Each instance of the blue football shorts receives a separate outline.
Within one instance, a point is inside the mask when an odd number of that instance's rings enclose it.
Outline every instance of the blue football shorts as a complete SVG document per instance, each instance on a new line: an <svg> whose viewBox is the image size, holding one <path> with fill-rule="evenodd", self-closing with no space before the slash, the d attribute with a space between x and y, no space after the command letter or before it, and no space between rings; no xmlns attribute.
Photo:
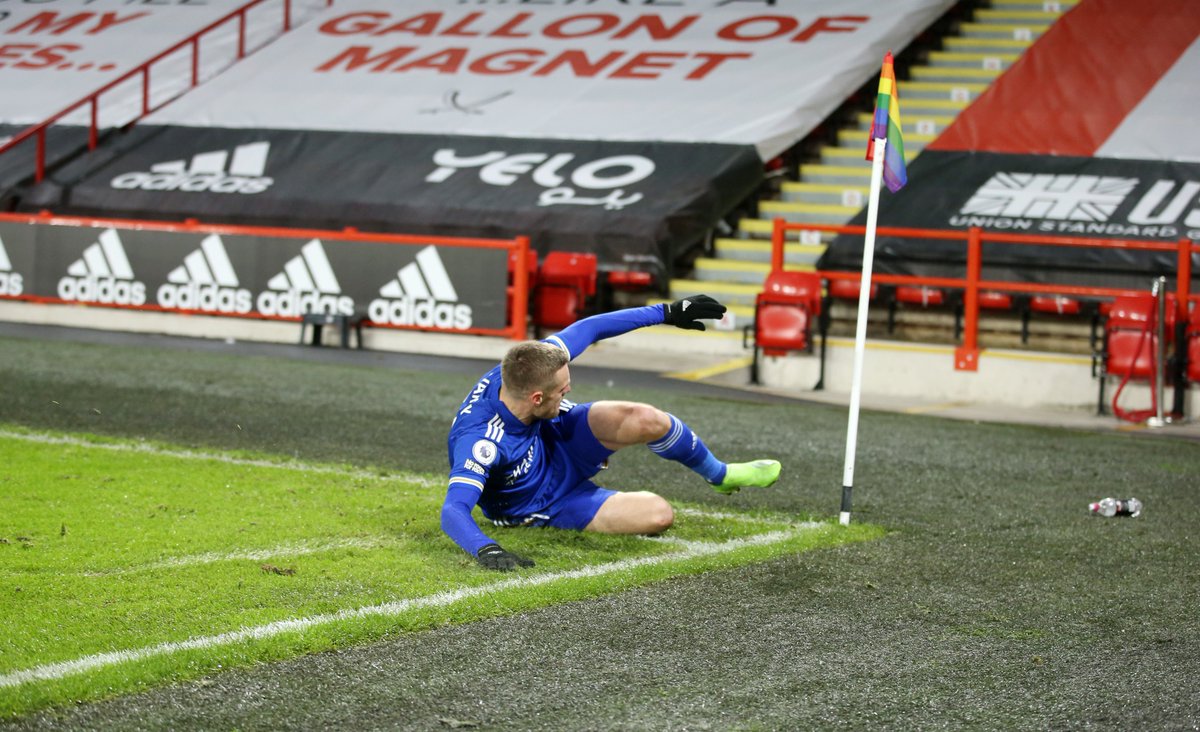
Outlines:
<svg viewBox="0 0 1200 732"><path fill-rule="evenodd" d="M541 423L541 433L550 464L549 479L541 488L537 499L538 509L519 516L495 517L492 522L500 526L549 526L562 529L583 530L592 520L604 502L617 492L594 485L590 480L604 465L613 452L604 446L593 434L588 423L588 416L592 403L574 405L570 410Z"/></svg>

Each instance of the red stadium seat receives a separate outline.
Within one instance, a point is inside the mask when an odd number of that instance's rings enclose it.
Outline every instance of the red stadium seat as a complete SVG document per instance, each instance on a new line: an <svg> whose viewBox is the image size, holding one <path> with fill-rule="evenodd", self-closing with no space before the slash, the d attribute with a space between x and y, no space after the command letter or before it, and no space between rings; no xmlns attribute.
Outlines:
<svg viewBox="0 0 1200 732"><path fill-rule="evenodd" d="M766 356L781 356L792 350L808 350L811 346L811 314L805 305L777 302L763 302L756 308L755 319L755 341Z"/></svg>
<svg viewBox="0 0 1200 732"><path fill-rule="evenodd" d="M1128 329L1109 330L1105 355L1105 373L1120 376L1126 376L1139 379L1149 379L1153 371L1153 356L1157 351L1158 337L1154 334Z"/></svg>
<svg viewBox="0 0 1200 732"><path fill-rule="evenodd" d="M833 300L842 300L857 307L861 289L861 277L852 279L831 279L827 281L826 294L819 323L823 346L828 333L830 322L830 313ZM872 282L868 295L868 301L875 301L881 292L881 286L876 282ZM884 296L889 297L890 290L884 289Z"/></svg>
<svg viewBox="0 0 1200 732"><path fill-rule="evenodd" d="M1154 317L1154 297L1148 294L1132 296L1124 296L1116 298L1108 308L1108 327L1140 327L1150 322Z"/></svg>
<svg viewBox="0 0 1200 732"><path fill-rule="evenodd" d="M652 273L638 270L614 270L607 273L607 282L609 287L615 290L642 292L652 289L655 283L655 278Z"/></svg>
<svg viewBox="0 0 1200 732"><path fill-rule="evenodd" d="M1014 301L1012 294L996 291L980 291L978 297L978 305L980 309L993 310L1012 310Z"/></svg>
<svg viewBox="0 0 1200 732"><path fill-rule="evenodd" d="M833 279L829 281L828 288L828 293L831 298L846 300L858 301L860 295L861 285L861 278L851 280L847 279ZM879 284L872 282L868 296L872 300L878 295L879 289Z"/></svg>
<svg viewBox="0 0 1200 732"><path fill-rule="evenodd" d="M1047 314L1061 316L1076 316L1082 314L1084 309L1083 303L1079 299L1058 295L1035 295L1030 297L1025 307L1022 311L1021 334L1021 343L1028 343L1030 332L1030 323L1033 313Z"/></svg>
<svg viewBox="0 0 1200 732"><path fill-rule="evenodd" d="M977 300L978 307L980 311L988 310L997 311L1011 310L1014 305L1014 297L1008 293L997 291L983 290L978 293ZM965 308L965 293L963 299L955 307L955 339L958 340L962 334L963 313Z"/></svg>
<svg viewBox="0 0 1200 732"><path fill-rule="evenodd" d="M765 280L763 290L756 298L756 302L765 301L804 304L815 314L819 314L821 299L822 282L820 276L812 272L778 271L770 274Z"/></svg>
<svg viewBox="0 0 1200 732"><path fill-rule="evenodd" d="M534 290L534 322L537 327L550 329L566 327L580 318L586 309L588 298L595 296L597 279L597 259L595 254L560 252L550 252L543 262L537 277L537 284Z"/></svg>
<svg viewBox="0 0 1200 732"><path fill-rule="evenodd" d="M1155 360L1158 354L1159 340L1156 332L1157 320L1157 301L1151 294L1117 297L1109 309L1104 329L1103 348L1099 356L1099 395L1098 412L1105 413L1104 390L1107 376L1112 375L1122 377L1123 381L1131 379L1148 380L1155 377ZM1171 343L1175 319L1173 297L1168 296L1164 321L1166 342Z"/></svg>
<svg viewBox="0 0 1200 732"><path fill-rule="evenodd" d="M1151 295L1132 297L1118 297L1110 310L1105 329L1104 373L1143 379L1149 378L1152 372L1152 354L1156 352L1157 342L1154 326L1156 322L1155 301Z"/></svg>
<svg viewBox="0 0 1200 732"><path fill-rule="evenodd" d="M937 288L922 286L897 286L888 303L888 320L887 325L889 333L894 332L895 326L897 309L899 305L917 306L922 308L939 307L948 304L949 298L944 290Z"/></svg>
<svg viewBox="0 0 1200 732"><path fill-rule="evenodd" d="M619 303L617 293L631 293L636 296L648 294L657 290L658 278L654 272L636 269L613 269L601 273L598 285L597 305L600 311L609 311L626 307L630 304L627 300Z"/></svg>
<svg viewBox="0 0 1200 732"><path fill-rule="evenodd" d="M828 279L826 293L818 319L821 347L820 377L813 390L823 389L827 337L831 324L832 304L834 300L841 300L857 308L861 290L861 276L850 279ZM890 305L893 289L873 281L868 291L868 302L876 302L881 298Z"/></svg>
<svg viewBox="0 0 1200 732"><path fill-rule="evenodd" d="M1157 324L1157 309L1155 300L1149 293L1144 295L1117 297L1108 309L1107 327L1132 328L1141 328L1147 321L1152 325ZM1172 293L1168 293L1164 307L1164 330L1168 344L1174 341L1174 331L1177 318L1177 297Z"/></svg>
<svg viewBox="0 0 1200 732"><path fill-rule="evenodd" d="M940 289L921 286L902 286L895 289L895 300L900 303L915 304L925 307L938 306L945 304L946 300L946 293Z"/></svg>
<svg viewBox="0 0 1200 732"><path fill-rule="evenodd" d="M812 351L812 322L821 314L821 278L816 273L778 271L770 274L765 281L763 291L756 295L754 332L754 355L751 371L751 381L758 384L758 354L760 348L766 356L780 356L792 351ZM744 332L744 344L750 329L748 325Z"/></svg>
<svg viewBox="0 0 1200 732"><path fill-rule="evenodd" d="M1030 298L1029 305L1030 310L1034 312L1049 313L1064 315L1075 315L1081 313L1082 305L1078 299L1055 295L1036 295Z"/></svg>

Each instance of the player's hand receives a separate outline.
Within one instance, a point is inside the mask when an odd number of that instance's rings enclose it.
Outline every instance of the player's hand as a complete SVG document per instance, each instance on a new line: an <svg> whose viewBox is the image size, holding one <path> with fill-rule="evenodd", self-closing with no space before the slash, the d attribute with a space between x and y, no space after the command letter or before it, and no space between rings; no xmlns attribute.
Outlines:
<svg viewBox="0 0 1200 732"><path fill-rule="evenodd" d="M507 551L497 544L493 543L482 547L476 555L477 562L484 568L500 571L510 571L519 567L531 567L535 565L533 561Z"/></svg>
<svg viewBox="0 0 1200 732"><path fill-rule="evenodd" d="M698 321L702 319L719 319L723 317L727 308L709 296L703 294L682 299L665 306L665 311L664 323L685 329L702 331L706 329L704 324Z"/></svg>

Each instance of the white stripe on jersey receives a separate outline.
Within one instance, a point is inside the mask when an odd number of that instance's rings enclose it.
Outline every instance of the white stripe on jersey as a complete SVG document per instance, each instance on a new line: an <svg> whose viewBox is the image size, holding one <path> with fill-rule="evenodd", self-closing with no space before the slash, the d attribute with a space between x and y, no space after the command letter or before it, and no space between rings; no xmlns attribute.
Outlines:
<svg viewBox="0 0 1200 732"><path fill-rule="evenodd" d="M503 439L504 435L503 421L500 415L495 415L488 421L485 436L494 442L498 442Z"/></svg>
<svg viewBox="0 0 1200 732"><path fill-rule="evenodd" d="M560 412L567 412L576 406L577 403L564 399L560 403Z"/></svg>
<svg viewBox="0 0 1200 732"><path fill-rule="evenodd" d="M563 341L556 335L554 336L550 336L543 341L562 349L567 353L569 358L573 358L571 355L569 350Z"/></svg>
<svg viewBox="0 0 1200 732"><path fill-rule="evenodd" d="M448 484L451 485L458 483L469 485L476 488L482 492L484 488L483 483L480 481L472 478L461 476L455 476L450 478Z"/></svg>

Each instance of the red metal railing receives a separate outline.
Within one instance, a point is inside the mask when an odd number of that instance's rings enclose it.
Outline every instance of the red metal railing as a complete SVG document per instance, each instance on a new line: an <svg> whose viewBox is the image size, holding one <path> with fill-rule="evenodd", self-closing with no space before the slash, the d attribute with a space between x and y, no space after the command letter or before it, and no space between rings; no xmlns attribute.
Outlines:
<svg viewBox="0 0 1200 732"><path fill-rule="evenodd" d="M35 182L40 182L45 178L47 130L61 119L87 105L90 113L88 140L88 150L94 150L98 144L100 99L102 94L135 77L141 76L141 112L130 122L135 122L199 85L200 40L206 35L234 19L238 21L238 37L236 55L238 62L246 56L247 13L256 7L274 0L252 0L158 54L55 114L17 134L0 148L0 156L31 138L36 138ZM191 70L188 86L157 104L151 106L151 70L154 65L184 48L189 49ZM292 0L282 0L282 28L285 33L292 28ZM327 0L327 5L332 6L334 0Z"/></svg>
<svg viewBox="0 0 1200 732"><path fill-rule="evenodd" d="M495 239L414 235L362 232L351 226L341 230L210 224L189 219L181 223L137 220L60 216L45 211L39 214L0 213L0 222L27 224L124 229L132 230L274 237L302 239L318 238L324 241L348 241L403 245L436 245L440 247L460 247L507 250L511 285L507 288L509 323L502 329L472 328L453 331L457 333L499 336L517 340L524 340L528 334L529 271L528 262L533 254L528 236L518 236L511 239ZM196 313L200 312L150 305L121 305L116 307L139 310ZM60 303L65 301L50 297L27 295L0 298L45 303ZM244 315L223 314L223 317L243 317L259 319L299 320L293 317L269 316L255 313ZM396 326L373 324L382 327L445 332L444 329L415 326Z"/></svg>
<svg viewBox="0 0 1200 732"><path fill-rule="evenodd" d="M1189 299L1200 300L1200 295L1191 295L1192 257L1200 254L1200 246L1186 238L1171 242L1081 238L988 232L976 227L963 231L886 227L877 227L876 235L909 238L961 241L966 247L965 273L962 278L874 274L871 281L885 284L925 286L963 290L963 343L956 351L955 365L958 370L978 370L978 298L980 290L996 290L1015 293L1047 294L1104 299L1141 294L1145 291L1123 288L1069 285L982 279L983 242L1031 246L1049 246L1166 252L1176 253L1175 265L1177 322L1187 322ZM773 225L771 271L783 269L787 231L824 231L842 234L865 235L865 226L796 223L776 218ZM858 280L861 273L842 271L819 271L824 279Z"/></svg>

